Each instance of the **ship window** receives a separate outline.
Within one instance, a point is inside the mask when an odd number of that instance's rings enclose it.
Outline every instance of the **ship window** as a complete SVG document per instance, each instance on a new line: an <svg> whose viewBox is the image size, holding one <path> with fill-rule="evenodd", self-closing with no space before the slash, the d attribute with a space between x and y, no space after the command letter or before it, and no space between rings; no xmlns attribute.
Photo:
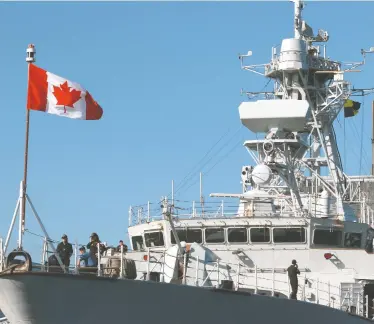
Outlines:
<svg viewBox="0 0 374 324"><path fill-rule="evenodd" d="M180 241L184 241L187 243L194 243L194 242L198 243L202 243L202 230L200 229L192 229L189 228L185 229L180 229L176 230L177 233ZM176 242L173 234L171 230L170 234L171 236L171 242L172 244L176 244Z"/></svg>
<svg viewBox="0 0 374 324"><path fill-rule="evenodd" d="M273 239L274 243L305 243L305 239L306 237L304 228L274 228L273 231Z"/></svg>
<svg viewBox="0 0 374 324"><path fill-rule="evenodd" d="M224 229L222 228L206 228L205 231L205 239L206 243L224 243L225 240L224 235Z"/></svg>
<svg viewBox="0 0 374 324"><path fill-rule="evenodd" d="M269 243L270 241L270 232L269 228L265 228L251 228L250 231L250 239L252 243Z"/></svg>
<svg viewBox="0 0 374 324"><path fill-rule="evenodd" d="M156 232L145 233L144 235L146 247L153 247L164 246L164 240L163 233L160 231Z"/></svg>
<svg viewBox="0 0 374 324"><path fill-rule="evenodd" d="M141 236L134 236L130 239L132 239L132 242L133 250L143 250L144 248L144 244L143 237Z"/></svg>
<svg viewBox="0 0 374 324"><path fill-rule="evenodd" d="M227 232L228 242L231 243L246 243L248 239L247 230L246 228L228 228Z"/></svg>
<svg viewBox="0 0 374 324"><path fill-rule="evenodd" d="M360 233L345 233L344 246L344 247L353 248L361 248L361 242L362 234Z"/></svg>
<svg viewBox="0 0 374 324"><path fill-rule="evenodd" d="M342 235L342 231L335 230L335 231L327 229L317 229L315 230L314 231L314 235L313 242L315 245L334 246L339 246L341 245Z"/></svg>

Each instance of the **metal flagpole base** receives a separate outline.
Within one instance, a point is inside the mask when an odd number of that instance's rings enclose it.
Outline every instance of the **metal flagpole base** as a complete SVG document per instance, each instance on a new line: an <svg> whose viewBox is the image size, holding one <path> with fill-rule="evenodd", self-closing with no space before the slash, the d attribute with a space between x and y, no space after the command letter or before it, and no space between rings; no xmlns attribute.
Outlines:
<svg viewBox="0 0 374 324"><path fill-rule="evenodd" d="M14 226L17 216L17 215L19 211L20 203L20 199L18 198L16 205L16 206L12 219L7 235L3 250L3 254L5 255L7 251L8 246L11 236Z"/></svg>
<svg viewBox="0 0 374 324"><path fill-rule="evenodd" d="M61 259L56 250L54 245L47 232L33 204L31 200L28 195L24 193L23 181L21 181L20 190L20 194L16 204L16 206L9 229L7 235L5 243L2 252L2 257L0 261L0 268L4 269L5 265L4 263L9 243L14 227L17 216L19 216L19 229L18 246L17 251L24 251L22 246L24 231L21 214L23 206L25 206L26 202L27 201L32 210L32 211L42 230L44 234L48 244L50 245L53 251L54 255L55 255L60 266L66 274L66 269Z"/></svg>
<svg viewBox="0 0 374 324"><path fill-rule="evenodd" d="M59 264L64 271L64 273L66 273L66 269L61 259L56 250L54 245L45 228L31 200L27 194L26 195L26 200L31 208L35 217L39 224L47 240L47 245L48 243L51 247L53 251L53 252L57 259Z"/></svg>

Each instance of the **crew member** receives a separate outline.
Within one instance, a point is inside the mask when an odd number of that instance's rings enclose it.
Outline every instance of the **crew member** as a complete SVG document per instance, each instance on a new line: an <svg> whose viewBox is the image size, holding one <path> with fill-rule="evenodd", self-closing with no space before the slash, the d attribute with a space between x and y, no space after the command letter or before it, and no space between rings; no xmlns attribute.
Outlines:
<svg viewBox="0 0 374 324"><path fill-rule="evenodd" d="M63 234L61 238L62 238L62 242L59 243L56 250L60 257L63 264L67 267L71 266L70 265L70 259L73 253L72 243L71 245L68 241L68 238L66 234Z"/></svg>
<svg viewBox="0 0 374 324"><path fill-rule="evenodd" d="M289 278L292 291L290 295L290 299L297 299L298 283L298 279L297 275L301 273L300 272L298 268L297 262L296 260L292 260L292 264L289 266L287 270Z"/></svg>
<svg viewBox="0 0 374 324"><path fill-rule="evenodd" d="M117 247L117 252L121 252L121 248L123 245L123 251L125 254L128 250L128 248L126 244L125 245L122 239L121 241L120 239L119 244Z"/></svg>
<svg viewBox="0 0 374 324"><path fill-rule="evenodd" d="M97 233L93 232L90 237L90 241L87 245L87 249L89 250L90 257L92 260L94 264L94 266L97 266L98 262L98 252L102 255L105 250L105 247L101 242ZM100 251L98 249L98 245L99 243Z"/></svg>
<svg viewBox="0 0 374 324"><path fill-rule="evenodd" d="M79 248L79 252L80 252L78 259L78 267L87 267L88 265L88 260L89 256L84 246L83 246Z"/></svg>

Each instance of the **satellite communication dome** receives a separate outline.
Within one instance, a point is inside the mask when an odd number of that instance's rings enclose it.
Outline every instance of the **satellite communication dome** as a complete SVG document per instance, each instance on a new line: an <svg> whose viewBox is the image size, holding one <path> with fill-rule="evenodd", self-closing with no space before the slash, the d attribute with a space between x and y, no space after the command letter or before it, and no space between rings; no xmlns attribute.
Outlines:
<svg viewBox="0 0 374 324"><path fill-rule="evenodd" d="M252 172L252 179L255 184L260 185L264 185L268 183L269 182L272 175L272 171L271 170L268 166L264 164L260 164L260 165L255 166Z"/></svg>

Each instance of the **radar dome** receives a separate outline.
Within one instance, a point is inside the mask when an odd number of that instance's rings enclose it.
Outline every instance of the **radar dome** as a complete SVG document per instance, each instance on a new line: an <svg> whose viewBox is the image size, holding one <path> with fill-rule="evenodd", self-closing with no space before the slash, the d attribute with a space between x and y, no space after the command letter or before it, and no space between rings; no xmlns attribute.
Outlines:
<svg viewBox="0 0 374 324"><path fill-rule="evenodd" d="M252 172L252 179L255 184L260 185L264 185L268 183L269 182L272 175L272 171L271 170L267 165L261 164L256 166L255 166Z"/></svg>

